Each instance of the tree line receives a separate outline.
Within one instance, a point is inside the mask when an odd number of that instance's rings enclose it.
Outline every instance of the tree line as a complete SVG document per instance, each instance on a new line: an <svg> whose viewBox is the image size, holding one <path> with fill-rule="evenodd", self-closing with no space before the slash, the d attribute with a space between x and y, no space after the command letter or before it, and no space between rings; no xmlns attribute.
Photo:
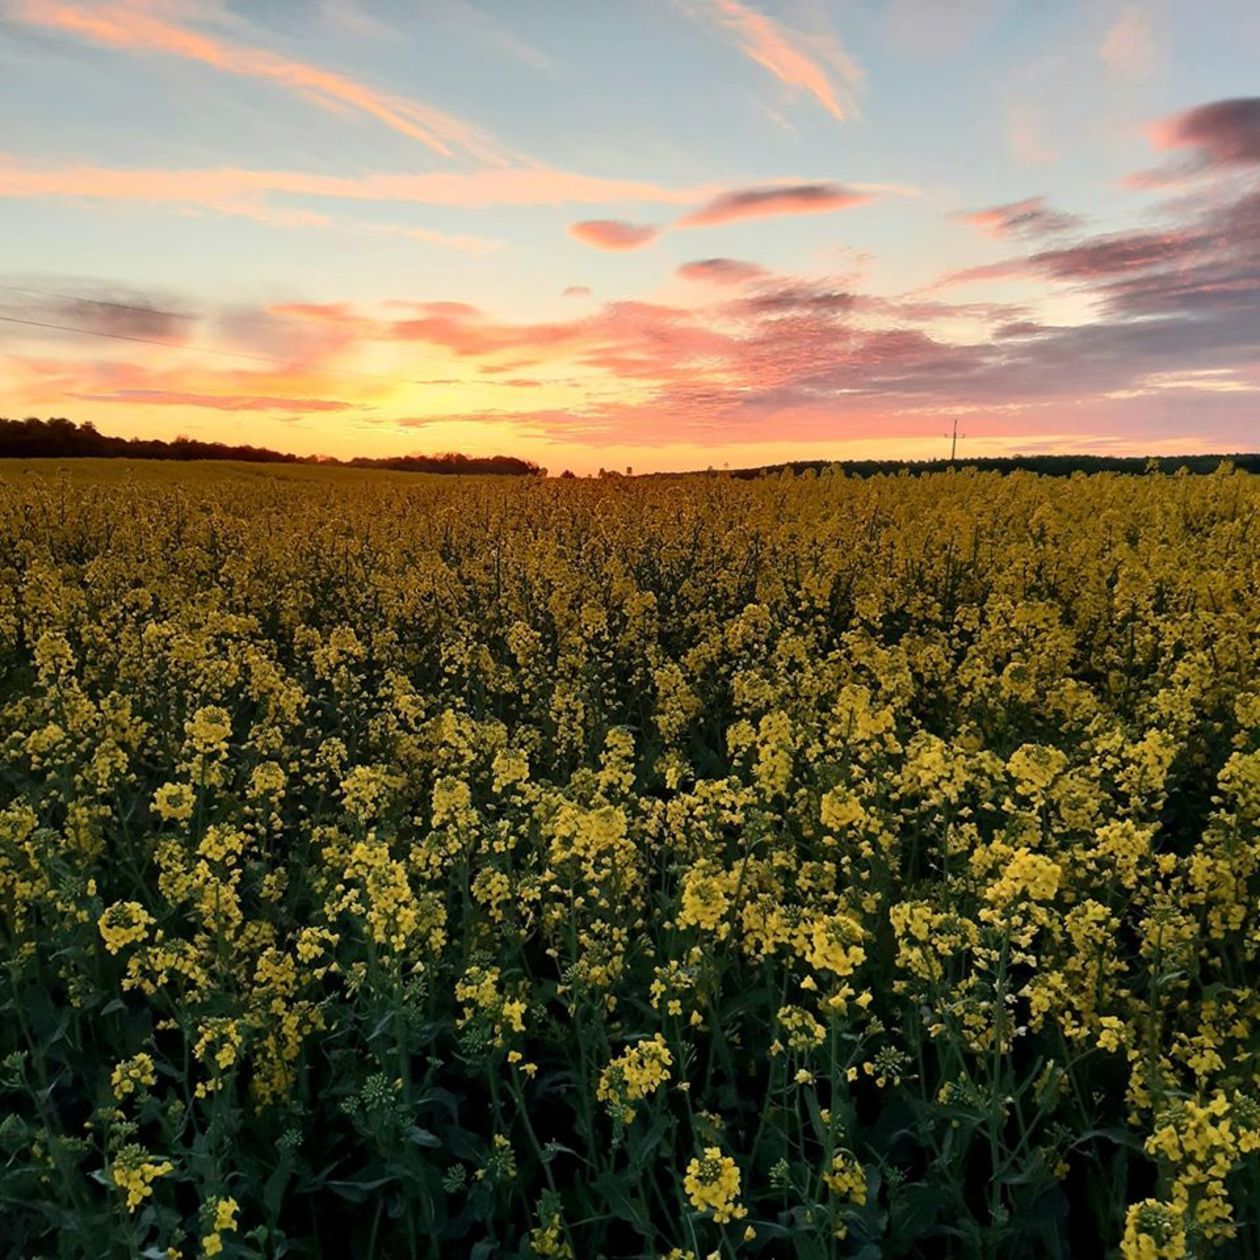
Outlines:
<svg viewBox="0 0 1260 1260"><path fill-rule="evenodd" d="M1225 462L1242 471L1260 474L1260 453L1233 453L1171 456L1167 457L1072 455L1017 455L985 458L912 460L795 461L753 468L733 470L720 474L740 479L752 479L790 472L798 474L833 468L858 477L903 473L917 475L964 467L981 471L1011 472L1021 470L1048 476L1067 476L1078 473L1116 472L1134 474L1153 472L1174 473L1183 468L1189 473L1209 474Z"/></svg>
<svg viewBox="0 0 1260 1260"><path fill-rule="evenodd" d="M262 463L323 464L417 472L513 475L543 475L546 471L535 462L504 455L472 456L456 453L342 460L326 456L304 457L251 445L235 445L180 436L172 440L115 437L100 433L90 421L79 424L65 417L13 419L0 418L0 458L124 458L185 461L206 460L227 460Z"/></svg>

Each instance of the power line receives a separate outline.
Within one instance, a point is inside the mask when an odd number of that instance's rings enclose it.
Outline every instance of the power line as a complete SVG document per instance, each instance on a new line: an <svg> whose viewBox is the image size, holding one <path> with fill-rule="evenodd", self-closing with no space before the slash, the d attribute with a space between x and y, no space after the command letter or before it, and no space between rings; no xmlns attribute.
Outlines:
<svg viewBox="0 0 1260 1260"><path fill-rule="evenodd" d="M58 300L80 304L87 304L147 315L155 315L167 318L187 320L194 319L195 316L185 313L167 311L152 307L129 304L111 300L72 295L32 288L0 283L0 290L35 296L54 298Z"/></svg>
<svg viewBox="0 0 1260 1260"><path fill-rule="evenodd" d="M146 337L0 315L0 322L4 322L47 330L157 346L284 367L293 367L295 362L277 357L225 350ZM341 368L321 368L320 371L330 374L381 380L410 385L424 385L430 382L384 374ZM106 305L118 305L111 303L100 303Z"/></svg>

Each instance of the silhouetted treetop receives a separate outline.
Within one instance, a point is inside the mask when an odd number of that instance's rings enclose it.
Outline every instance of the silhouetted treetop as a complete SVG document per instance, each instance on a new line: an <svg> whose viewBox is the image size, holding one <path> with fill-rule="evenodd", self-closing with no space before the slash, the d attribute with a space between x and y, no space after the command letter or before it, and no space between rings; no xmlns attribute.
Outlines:
<svg viewBox="0 0 1260 1260"><path fill-rule="evenodd" d="M417 472L513 475L541 475L546 471L534 462L507 456L474 457L455 453L343 461L327 456L302 457L261 447L210 442L179 435L172 442L158 439L127 439L101 434L90 421L78 425L65 417L13 419L0 418L0 458L123 458L184 461L201 460L224 460L273 463L347 464L351 466Z"/></svg>

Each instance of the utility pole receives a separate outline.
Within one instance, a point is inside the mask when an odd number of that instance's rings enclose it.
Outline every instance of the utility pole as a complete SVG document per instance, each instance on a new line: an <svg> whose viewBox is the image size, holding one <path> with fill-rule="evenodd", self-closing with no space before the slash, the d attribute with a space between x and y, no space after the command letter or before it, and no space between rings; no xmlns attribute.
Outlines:
<svg viewBox="0 0 1260 1260"><path fill-rule="evenodd" d="M951 445L950 462L952 466L956 461L956 451L958 438L961 436L965 439L966 433L959 435L958 428L959 421L957 415L953 419L952 432L942 435L951 438Z"/></svg>

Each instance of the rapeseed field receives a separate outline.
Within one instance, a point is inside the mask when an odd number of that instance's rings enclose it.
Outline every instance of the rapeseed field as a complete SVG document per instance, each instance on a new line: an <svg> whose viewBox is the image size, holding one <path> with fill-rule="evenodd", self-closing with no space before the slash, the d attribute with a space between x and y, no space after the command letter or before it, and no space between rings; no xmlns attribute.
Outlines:
<svg viewBox="0 0 1260 1260"><path fill-rule="evenodd" d="M1129 1260L1260 1253L1260 480L1241 473L1041 478L1024 473L545 481L119 464L106 470L10 467L0 490L0 1255L55 1257L638 1257L1121 1256Z"/></svg>

